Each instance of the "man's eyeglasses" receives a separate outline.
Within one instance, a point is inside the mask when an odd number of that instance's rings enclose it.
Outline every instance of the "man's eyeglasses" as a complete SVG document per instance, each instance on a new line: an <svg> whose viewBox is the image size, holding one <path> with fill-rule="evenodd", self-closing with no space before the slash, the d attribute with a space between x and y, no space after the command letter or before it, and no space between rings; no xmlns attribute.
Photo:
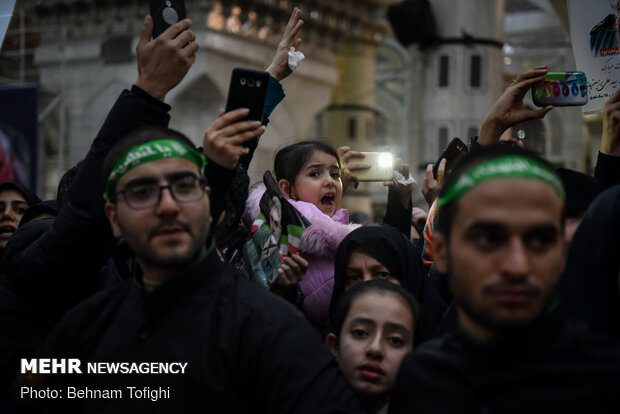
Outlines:
<svg viewBox="0 0 620 414"><path fill-rule="evenodd" d="M168 189L176 202L183 203L189 203L198 201L202 199L205 193L206 179L191 175L171 179L168 185L162 185L151 181L130 183L126 185L124 189L116 192L116 195L122 195L128 207L135 210L139 210L151 208L155 206L160 202L163 189Z"/></svg>

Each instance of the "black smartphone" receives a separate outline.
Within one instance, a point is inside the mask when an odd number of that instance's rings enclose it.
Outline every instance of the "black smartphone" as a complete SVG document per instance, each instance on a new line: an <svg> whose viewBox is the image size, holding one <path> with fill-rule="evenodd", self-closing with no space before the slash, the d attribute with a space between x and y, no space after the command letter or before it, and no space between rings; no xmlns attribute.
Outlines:
<svg viewBox="0 0 620 414"><path fill-rule="evenodd" d="M247 116L239 121L253 120L264 121L264 107L269 79L269 75L266 71L244 68L233 68L225 110L227 112L240 108L248 108L249 112Z"/></svg>
<svg viewBox="0 0 620 414"><path fill-rule="evenodd" d="M177 22L186 18L185 4L183 0L151 0L149 6L150 14L153 20L153 33L152 37L155 38L165 31L169 27Z"/></svg>
<svg viewBox="0 0 620 414"><path fill-rule="evenodd" d="M444 174L446 177L458 160L469 152L468 146L461 140L456 136L450 143L436 162L433 169L433 174L436 180L437 176L437 172L442 158L446 158L447 161Z"/></svg>

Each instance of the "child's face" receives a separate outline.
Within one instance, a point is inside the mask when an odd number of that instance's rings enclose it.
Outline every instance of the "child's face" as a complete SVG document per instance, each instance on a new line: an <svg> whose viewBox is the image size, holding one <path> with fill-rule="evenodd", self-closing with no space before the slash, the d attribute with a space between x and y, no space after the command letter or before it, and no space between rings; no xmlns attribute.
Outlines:
<svg viewBox="0 0 620 414"><path fill-rule="evenodd" d="M342 183L340 179L340 169L338 165L338 160L333 156L327 153L316 151L312 155L306 164L301 170L290 190L290 197L294 199L311 203L318 207L322 212L331 217L337 209L342 197Z"/></svg>
<svg viewBox="0 0 620 414"><path fill-rule="evenodd" d="M344 322L338 343L337 357L346 380L358 395L374 399L388 396L393 387L400 364L405 355L412 349L414 320L410 310L401 299L392 294L382 294L374 292L369 292L357 298L352 305Z"/></svg>

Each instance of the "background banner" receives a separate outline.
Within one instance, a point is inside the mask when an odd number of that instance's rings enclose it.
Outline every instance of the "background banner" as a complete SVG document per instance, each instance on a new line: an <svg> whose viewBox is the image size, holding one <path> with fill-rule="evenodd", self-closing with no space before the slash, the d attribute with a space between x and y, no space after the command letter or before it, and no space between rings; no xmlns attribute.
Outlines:
<svg viewBox="0 0 620 414"><path fill-rule="evenodd" d="M2 0L0 3L0 47L2 44L7 30L14 10L15 0Z"/></svg>
<svg viewBox="0 0 620 414"><path fill-rule="evenodd" d="M568 0L568 7L571 41L578 71L585 71L588 81L589 103L582 107L584 113L594 113L603 111L605 101L609 98L620 85L620 0ZM559 68L550 68L550 70L566 70Z"/></svg>
<svg viewBox="0 0 620 414"><path fill-rule="evenodd" d="M36 192L37 162L37 90L35 85L21 85L19 86L0 86L0 182L8 181L17 182Z"/></svg>

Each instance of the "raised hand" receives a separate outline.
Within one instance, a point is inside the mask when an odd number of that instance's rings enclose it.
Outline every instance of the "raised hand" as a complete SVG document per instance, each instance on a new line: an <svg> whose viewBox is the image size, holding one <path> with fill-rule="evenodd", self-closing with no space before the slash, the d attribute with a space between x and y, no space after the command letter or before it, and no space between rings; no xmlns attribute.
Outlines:
<svg viewBox="0 0 620 414"><path fill-rule="evenodd" d="M497 143L500 137L505 130L517 123L533 119L540 119L554 107L548 106L538 109L533 109L527 108L523 102L523 99L528 90L534 85L544 80L547 70L547 66L541 66L529 70L515 77L512 82L492 107L487 117L482 124L478 140L479 144L484 145L491 145Z"/></svg>
<svg viewBox="0 0 620 414"><path fill-rule="evenodd" d="M277 47L275 55L271 63L266 71L277 80L281 81L291 74L292 72L288 65L288 53L291 46L298 50L302 42L301 38L296 37L299 32L302 28L304 23L301 17L301 10L296 7L293 11L280 41Z"/></svg>
<svg viewBox="0 0 620 414"><path fill-rule="evenodd" d="M437 172L437 178L434 177L433 172L434 164L427 165L426 172L422 188L422 193L429 207L430 208L433 203L437 198L440 191L444 176L447 160L443 157L438 167Z"/></svg>
<svg viewBox="0 0 620 414"><path fill-rule="evenodd" d="M354 162L351 160L358 159L364 159L365 155L361 152L352 150L349 146L343 146L336 149L341 158L343 165L341 178L343 186L343 192L352 185L356 189L359 184L359 180L355 172L361 170L365 170L371 168L372 165Z"/></svg>
<svg viewBox="0 0 620 414"><path fill-rule="evenodd" d="M249 149L242 144L264 133L265 127L261 125L260 121L238 121L248 115L250 109L244 108L240 108L226 113L221 110L218 117L206 132L203 141L203 152L209 159L226 168L234 169L240 157L248 153Z"/></svg>
<svg viewBox="0 0 620 414"><path fill-rule="evenodd" d="M393 179L394 180L389 180L382 183L386 186L394 187L394 188L398 194L400 201L404 208L408 208L410 204L414 186L414 181L409 184L402 184ZM409 178L410 172L410 168L408 164L404 164L400 158L397 158L394 162L394 169L399 172L404 176L405 180Z"/></svg>
<svg viewBox="0 0 620 414"><path fill-rule="evenodd" d="M185 19L171 26L157 38L151 39L153 27L152 17L150 15L146 17L136 49L138 64L138 78L136 85L157 99L164 101L166 94L182 80L196 59L195 54L198 49L194 33L188 29L192 24L191 20Z"/></svg>
<svg viewBox="0 0 620 414"><path fill-rule="evenodd" d="M307 261L297 254L294 254L289 257L284 257L283 262L277 272L278 276L277 283L282 287L292 286L298 283L302 280L306 273L309 265Z"/></svg>

